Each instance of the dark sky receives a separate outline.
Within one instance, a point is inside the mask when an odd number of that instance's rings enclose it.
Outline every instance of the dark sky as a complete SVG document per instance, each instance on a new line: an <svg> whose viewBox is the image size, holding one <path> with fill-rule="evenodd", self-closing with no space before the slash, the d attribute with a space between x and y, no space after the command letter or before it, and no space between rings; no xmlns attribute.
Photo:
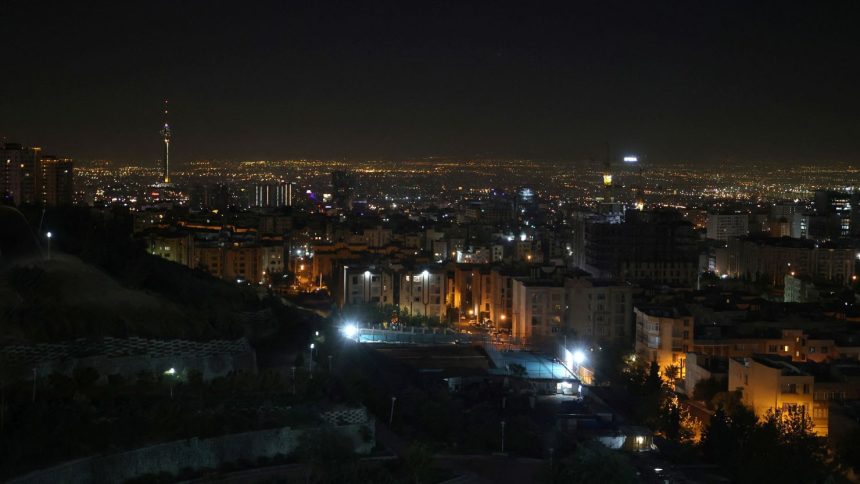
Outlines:
<svg viewBox="0 0 860 484"><path fill-rule="evenodd" d="M707 1L471 2L351 1L259 2L171 1L57 2L56 6L34 0L0 1L0 138L43 146L47 152L84 159L101 158L147 162L158 159L161 99L171 99L175 159L281 159L298 156L390 158L436 155L467 156L477 155L577 159L600 156L607 140L616 152L637 151L654 160L709 162L714 160L855 161L860 157L860 2L807 2Z"/></svg>

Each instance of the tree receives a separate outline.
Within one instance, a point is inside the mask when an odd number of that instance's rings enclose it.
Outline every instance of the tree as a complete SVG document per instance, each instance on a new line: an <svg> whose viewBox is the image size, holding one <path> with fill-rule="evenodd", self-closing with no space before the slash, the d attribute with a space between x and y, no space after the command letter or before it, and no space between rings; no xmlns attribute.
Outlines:
<svg viewBox="0 0 860 484"><path fill-rule="evenodd" d="M742 399L743 395L742 390L738 389L733 391L722 391L715 394L708 404L709 408L717 408L722 407L728 415L733 415L737 412L743 412L748 409L742 404Z"/></svg>
<svg viewBox="0 0 860 484"><path fill-rule="evenodd" d="M646 394L652 394L661 390L662 386L662 381L659 374L659 365L655 360L650 363L649 371L643 385L643 392Z"/></svg>
<svg viewBox="0 0 860 484"><path fill-rule="evenodd" d="M691 416L688 410L681 403L677 396L673 395L664 400L662 411L662 419L663 417L662 429L665 433L667 439L680 443L687 444L694 443L699 440L701 433L701 422L697 419Z"/></svg>
<svg viewBox="0 0 860 484"><path fill-rule="evenodd" d="M598 444L590 443L579 447L571 458L565 460L560 467L558 482L578 484L595 483L615 483L620 484L636 482L636 475L633 467L624 455L606 448Z"/></svg>
<svg viewBox="0 0 860 484"><path fill-rule="evenodd" d="M348 482L353 474L356 458L352 444L348 438L329 428L304 433L300 439L299 448L300 459L307 465L308 471L313 482L324 483L335 483Z"/></svg>
<svg viewBox="0 0 860 484"><path fill-rule="evenodd" d="M680 373L680 369L678 365L669 365L665 368L664 373L667 379L673 382L678 379Z"/></svg>
<svg viewBox="0 0 860 484"><path fill-rule="evenodd" d="M735 481L742 483L775 482L819 482L825 480L832 470L827 462L826 447L812 431L812 419L803 412L786 413L779 411L769 411L760 422L752 410L742 405L737 405L730 414L720 406L711 419L702 441L702 447L707 460L723 465L732 474Z"/></svg>
<svg viewBox="0 0 860 484"><path fill-rule="evenodd" d="M845 470L851 469L856 474L860 474L860 445L857 444L860 442L860 427L856 427L836 443L836 453L840 466Z"/></svg>
<svg viewBox="0 0 860 484"><path fill-rule="evenodd" d="M428 482L433 462L433 454L430 448L424 444L420 443L414 443L408 447L403 456L403 463L405 471L413 483L418 484Z"/></svg>
<svg viewBox="0 0 860 484"><path fill-rule="evenodd" d="M720 392L725 390L725 383L721 382L712 376L713 377L699 380L695 385L693 389L693 399L703 401L708 405L710 405L713 398Z"/></svg>
<svg viewBox="0 0 860 484"><path fill-rule="evenodd" d="M721 405L710 418L708 426L704 429L701 442L703 452L706 459L712 462L723 464L733 460L733 456L737 443L729 424L729 418Z"/></svg>

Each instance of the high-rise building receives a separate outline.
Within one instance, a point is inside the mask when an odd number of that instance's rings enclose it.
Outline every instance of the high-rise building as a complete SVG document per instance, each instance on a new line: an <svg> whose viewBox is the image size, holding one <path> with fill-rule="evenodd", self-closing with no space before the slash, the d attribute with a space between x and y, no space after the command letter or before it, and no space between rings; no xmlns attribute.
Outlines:
<svg viewBox="0 0 860 484"><path fill-rule="evenodd" d="M332 179L331 182L333 190L333 200L336 207L342 210L350 210L352 207L355 185L355 177L353 173L346 171L333 171L331 175Z"/></svg>
<svg viewBox="0 0 860 484"><path fill-rule="evenodd" d="M0 197L11 200L15 205L28 204L38 204L41 200L41 174L39 168L39 162L41 149L37 147L25 147L16 143L6 143L0 151Z"/></svg>
<svg viewBox="0 0 860 484"><path fill-rule="evenodd" d="M285 206L291 206L292 197L291 184L280 182L266 182L254 184L254 200L253 205L256 207L266 207L273 208Z"/></svg>
<svg viewBox="0 0 860 484"><path fill-rule="evenodd" d="M860 194L856 193L846 193L830 191L817 191L815 194L815 207L816 211L819 215L830 216L837 219L838 227L833 227L826 231L826 238L835 238L849 236L854 236L860 233L860 228L856 227L860 221Z"/></svg>
<svg viewBox="0 0 860 484"><path fill-rule="evenodd" d="M805 239L809 237L810 215L805 213L794 213L792 217L791 233L790 235L792 238Z"/></svg>
<svg viewBox="0 0 860 484"><path fill-rule="evenodd" d="M683 221L678 213L665 211L647 212L629 211L624 223L610 223L603 219L589 219L584 224L584 269L600 279L613 279L621 282L634 281L646 281L682 287L693 287L696 282L699 255L698 236L689 222Z"/></svg>
<svg viewBox="0 0 860 484"><path fill-rule="evenodd" d="M749 233L749 214L743 213L712 213L708 215L707 226L707 238L717 240L727 240L731 238L744 236Z"/></svg>
<svg viewBox="0 0 860 484"><path fill-rule="evenodd" d="M71 205L74 201L73 168L73 160L69 159L61 159L54 157L43 157L41 160L41 184L42 190L40 201L47 206L52 206Z"/></svg>

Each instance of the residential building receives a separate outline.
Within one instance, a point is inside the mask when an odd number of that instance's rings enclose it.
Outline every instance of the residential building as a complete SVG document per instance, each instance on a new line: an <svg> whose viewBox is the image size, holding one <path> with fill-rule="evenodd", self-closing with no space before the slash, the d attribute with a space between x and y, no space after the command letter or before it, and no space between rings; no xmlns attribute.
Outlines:
<svg viewBox="0 0 860 484"><path fill-rule="evenodd" d="M636 328L635 351L637 356L648 362L656 361L662 371L671 366L678 367L678 377L684 378L686 352L690 352L693 347L694 335L694 324L692 315L683 307L679 305L636 305L633 309L636 319Z"/></svg>
<svg viewBox="0 0 860 484"><path fill-rule="evenodd" d="M394 298L395 288L394 279L397 275L390 270L375 266L359 266L346 266L342 268L343 289L340 293L339 302L341 306L361 304L391 305L399 303Z"/></svg>
<svg viewBox="0 0 860 484"><path fill-rule="evenodd" d="M602 219L589 219L584 222L585 236L585 253L583 269L597 277L621 281L650 282L680 287L695 287L699 261L698 236L690 223L685 221L676 212L635 212L636 216L628 216L624 223L609 223Z"/></svg>
<svg viewBox="0 0 860 484"><path fill-rule="evenodd" d="M707 235L708 239L721 240L727 240L735 237L746 236L749 232L749 214L743 213L709 213L707 223Z"/></svg>
<svg viewBox="0 0 860 484"><path fill-rule="evenodd" d="M445 270L438 266L428 266L423 268L405 269L399 273L399 304L401 312L408 314L438 318L443 321L447 316L446 292L447 275Z"/></svg>
<svg viewBox="0 0 860 484"><path fill-rule="evenodd" d="M789 303L806 303L818 301L818 292L810 276L791 273L784 276L784 302Z"/></svg>
<svg viewBox="0 0 860 484"><path fill-rule="evenodd" d="M821 412L822 405L818 403L818 411L814 411L814 377L797 366L791 363L789 359L765 355L754 355L750 357L729 358L728 391L741 390L742 402L752 408L758 417L764 417L769 411L778 410L788 414L798 413L812 417L814 424L813 431L820 436L828 435L827 412Z"/></svg>
<svg viewBox="0 0 860 484"><path fill-rule="evenodd" d="M564 327L565 305L565 288L563 282L556 280L521 278L517 278L512 281L512 336L516 339L528 344L543 342L562 334Z"/></svg>
<svg viewBox="0 0 860 484"><path fill-rule="evenodd" d="M633 285L591 278L589 273L579 272L565 279L566 305L566 325L576 336L585 340L599 342L629 342L632 338L634 329L633 320L633 298L634 290Z"/></svg>
<svg viewBox="0 0 860 484"><path fill-rule="evenodd" d="M170 261L187 266L191 266L192 262L193 246L192 238L190 234L183 232L163 232L150 234L146 236L147 250L150 254L158 256Z"/></svg>
<svg viewBox="0 0 860 484"><path fill-rule="evenodd" d="M74 201L74 187L73 178L74 164L71 159L59 159L55 157L44 157L41 161L41 180L39 184L42 192L40 196L40 201L45 205L49 207L67 205L71 205Z"/></svg>
<svg viewBox="0 0 860 484"><path fill-rule="evenodd" d="M860 250L849 245L838 244L834 242L818 244L811 240L784 238L754 237L745 237L728 240L725 254L721 261L719 251L717 264L721 273L730 277L756 281L764 281L776 287L782 287L785 281L785 276L792 273L810 275L813 279L843 284L849 282L855 273L855 264Z"/></svg>

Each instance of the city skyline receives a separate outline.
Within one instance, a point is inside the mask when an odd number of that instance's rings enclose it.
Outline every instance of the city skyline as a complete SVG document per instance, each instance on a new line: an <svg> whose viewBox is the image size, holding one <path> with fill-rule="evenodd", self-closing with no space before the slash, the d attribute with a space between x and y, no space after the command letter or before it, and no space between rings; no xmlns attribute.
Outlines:
<svg viewBox="0 0 860 484"><path fill-rule="evenodd" d="M850 49L856 39L850 6L748 6L742 3L681 7L550 5L542 8L503 3L490 6L447 3L423 7L385 4L302 6L282 4L233 9L190 3L133 7L90 6L44 11L36 5L12 2L7 9L11 41L1 47L6 58L17 59L16 76L5 76L0 85L7 95L0 131L6 142L39 143L78 158L156 163L161 151L151 142L160 120L159 102L169 97L176 144L170 148L176 163L200 159L281 159L285 158L396 159L430 156L587 160L602 158L607 140L616 152L647 153L651 161L705 163L714 161L849 162L858 159L856 113L858 100L850 91L859 66ZM24 35L35 21L44 29L64 29L62 44L47 36Z"/></svg>
<svg viewBox="0 0 860 484"><path fill-rule="evenodd" d="M4 75L0 76L0 450L0 480L22 484L56 482L494 483L857 482L860 475L860 112L858 3L654 2L369 2L88 2L47 8L40 2L9 0L2 4Z"/></svg>

